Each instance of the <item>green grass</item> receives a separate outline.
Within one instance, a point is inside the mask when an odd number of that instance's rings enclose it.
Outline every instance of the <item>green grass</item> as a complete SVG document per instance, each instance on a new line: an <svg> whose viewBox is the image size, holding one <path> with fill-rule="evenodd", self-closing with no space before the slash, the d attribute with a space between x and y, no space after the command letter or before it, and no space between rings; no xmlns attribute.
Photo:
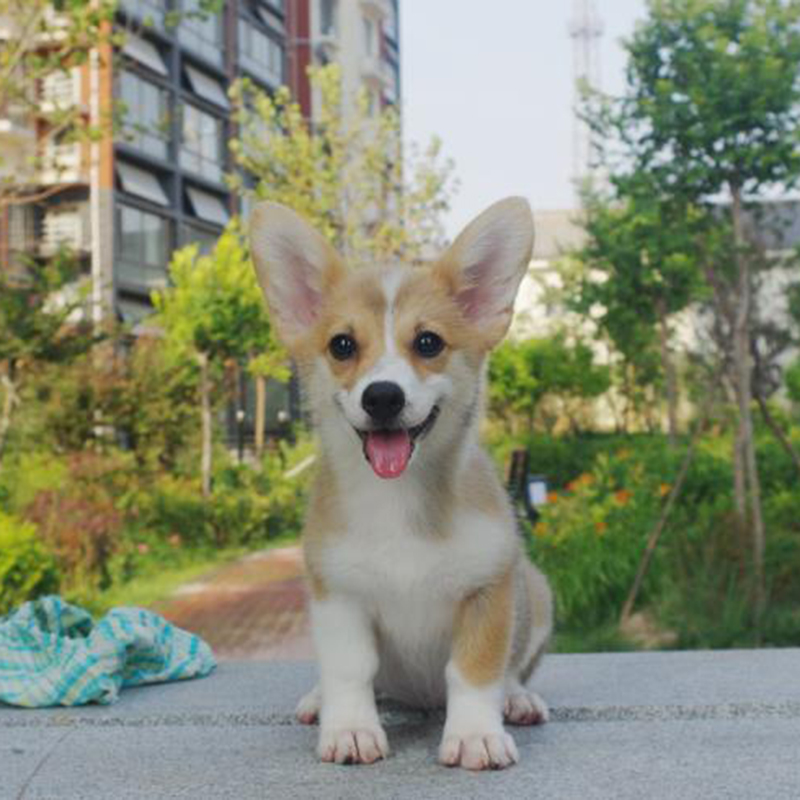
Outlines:
<svg viewBox="0 0 800 800"><path fill-rule="evenodd" d="M563 653L608 652L617 652L632 651L640 649L632 642L620 633L616 623L610 623L604 626L586 630L556 630L550 652Z"/></svg>

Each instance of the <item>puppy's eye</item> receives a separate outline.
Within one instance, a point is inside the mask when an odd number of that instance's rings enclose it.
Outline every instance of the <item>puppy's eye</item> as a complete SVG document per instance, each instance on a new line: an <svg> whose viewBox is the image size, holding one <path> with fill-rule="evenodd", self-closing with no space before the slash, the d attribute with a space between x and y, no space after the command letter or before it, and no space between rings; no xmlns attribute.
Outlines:
<svg viewBox="0 0 800 800"><path fill-rule="evenodd" d="M338 334L333 336L329 343L329 350L332 356L336 359L342 361L349 359L355 354L357 348L355 340L353 337L347 334Z"/></svg>
<svg viewBox="0 0 800 800"><path fill-rule="evenodd" d="M423 358L433 358L440 354L445 346L444 340L437 334L431 331L421 331L415 338L413 344L414 351Z"/></svg>

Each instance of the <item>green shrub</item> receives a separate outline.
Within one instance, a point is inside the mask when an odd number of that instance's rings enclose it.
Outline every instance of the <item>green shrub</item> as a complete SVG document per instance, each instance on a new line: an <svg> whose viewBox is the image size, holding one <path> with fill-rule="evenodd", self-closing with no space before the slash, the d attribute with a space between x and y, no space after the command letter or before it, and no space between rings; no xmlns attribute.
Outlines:
<svg viewBox="0 0 800 800"><path fill-rule="evenodd" d="M667 487L659 472L646 473L643 463L620 450L613 459L604 454L598 457L592 470L569 483L564 494L551 493L549 503L542 508L540 521L534 527L530 545L532 556L551 579L556 597L559 621L568 629L592 627L606 623L618 614L632 583L647 536L656 519ZM654 572L647 587L651 592L658 579Z"/></svg>
<svg viewBox="0 0 800 800"><path fill-rule="evenodd" d="M9 510L18 513L22 512L35 498L40 491L53 490L63 485L69 474L69 465L65 456L42 450L20 454L6 464L0 473L3 477L5 499Z"/></svg>
<svg viewBox="0 0 800 800"><path fill-rule="evenodd" d="M0 512L0 614L4 614L21 603L43 594L58 591L58 577L54 560L38 539L35 526Z"/></svg>

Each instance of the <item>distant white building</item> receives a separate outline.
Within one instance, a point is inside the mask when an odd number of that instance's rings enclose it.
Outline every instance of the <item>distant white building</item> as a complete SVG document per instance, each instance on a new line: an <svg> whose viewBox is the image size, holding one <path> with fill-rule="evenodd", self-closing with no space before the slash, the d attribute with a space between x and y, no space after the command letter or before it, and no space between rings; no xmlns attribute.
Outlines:
<svg viewBox="0 0 800 800"><path fill-rule="evenodd" d="M514 321L511 333L516 338L549 336L565 326L573 326L580 323L580 318L567 312L553 297L553 292L562 289L562 279L558 267L560 261L565 255L578 249L586 242L586 236L580 221L581 212L573 210L534 211L535 238L533 255L528 273L523 280L516 300Z"/></svg>
<svg viewBox="0 0 800 800"><path fill-rule="evenodd" d="M592 346L597 363L609 363L613 357L610 348L599 336L593 322L566 309L558 296L563 287L562 269L565 258L586 244L586 235L581 223L582 212L577 210L534 211L535 235L534 250L528 273L522 282L515 306L515 315L511 331L512 338L547 337L563 330L573 333ZM766 257L775 264L758 278L755 307L756 319L784 326L788 323L788 290L791 285L800 282L800 265L795 255L800 245L800 201L778 201L763 204L758 211L750 213L745 221L748 240L758 245ZM671 318L673 352L680 358L682 354L710 352L712 348L708 315L699 307L693 307ZM615 407L620 406L612 392L595 403L594 416L598 427L613 427L616 420ZM783 367L797 356L796 350L786 350L776 362Z"/></svg>
<svg viewBox="0 0 800 800"><path fill-rule="evenodd" d="M399 105L400 89L399 0L310 0L311 18L312 63L319 67L333 62L340 66L342 75L342 93L345 104L351 107L360 91L365 92L369 111L376 114L386 105ZM318 108L319 97L313 96L312 109Z"/></svg>

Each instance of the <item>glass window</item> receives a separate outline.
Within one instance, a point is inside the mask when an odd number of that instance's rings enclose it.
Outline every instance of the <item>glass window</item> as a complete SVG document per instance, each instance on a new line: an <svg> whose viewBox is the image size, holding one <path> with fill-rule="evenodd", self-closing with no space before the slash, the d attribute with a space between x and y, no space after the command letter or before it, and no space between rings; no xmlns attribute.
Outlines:
<svg viewBox="0 0 800 800"><path fill-rule="evenodd" d="M135 19L147 27L152 27L163 30L165 26L166 8L166 0L123 0L120 4L122 9L131 17Z"/></svg>
<svg viewBox="0 0 800 800"><path fill-rule="evenodd" d="M152 156L167 159L170 134L170 124L167 91L129 71L122 71L119 83L119 96L125 106L123 121L123 137L125 142Z"/></svg>
<svg viewBox="0 0 800 800"><path fill-rule="evenodd" d="M223 20L221 12L211 12L204 10L200 0L182 0L182 14L178 30L178 38L181 44L195 53L200 55L210 62L219 65L223 64Z"/></svg>
<svg viewBox="0 0 800 800"><path fill-rule="evenodd" d="M219 81L215 80L204 73L188 65L185 68L186 74L192 89L197 95L210 102L227 109L229 108L229 101Z"/></svg>
<svg viewBox="0 0 800 800"><path fill-rule="evenodd" d="M132 33L128 32L125 36L125 40L123 46L123 53L146 67L163 76L168 76L168 71L166 65L158 49L150 42Z"/></svg>
<svg viewBox="0 0 800 800"><path fill-rule="evenodd" d="M240 62L242 66L252 72L260 79L276 87L282 84L284 80L284 50L282 44L263 31L244 19L239 19L239 42Z"/></svg>
<svg viewBox="0 0 800 800"><path fill-rule="evenodd" d="M397 10L394 3L390 3L391 9L388 17L384 23L383 30L386 35L396 43L398 39L398 25Z"/></svg>
<svg viewBox="0 0 800 800"><path fill-rule="evenodd" d="M320 0L320 33L323 35L334 35L336 31L336 0Z"/></svg>
<svg viewBox="0 0 800 800"><path fill-rule="evenodd" d="M370 18L366 17L362 17L363 26L364 46L365 53L368 55L374 55L375 49L375 22Z"/></svg>
<svg viewBox="0 0 800 800"><path fill-rule="evenodd" d="M384 97L388 103L396 104L399 99L399 74L398 69L393 63L386 61L385 65L388 78L388 82L385 89Z"/></svg>
<svg viewBox="0 0 800 800"><path fill-rule="evenodd" d="M199 218L218 225L224 226L229 222L230 216L226 207L222 200L218 197L201 190L191 187L187 187L187 192L193 212Z"/></svg>
<svg viewBox="0 0 800 800"><path fill-rule="evenodd" d="M167 266L169 254L169 221L157 215L124 205L119 205L117 211L117 245L119 261L119 278L125 283L146 289L164 286L167 281Z"/></svg>
<svg viewBox="0 0 800 800"><path fill-rule="evenodd" d="M255 16L270 28L276 31L283 33L285 29L284 23L282 17L275 12L271 6L265 6L260 3L255 3Z"/></svg>
<svg viewBox="0 0 800 800"><path fill-rule="evenodd" d="M132 325L136 325L142 322L154 313L154 309L150 303L143 299L131 297L119 297L117 300L117 310L123 322Z"/></svg>
<svg viewBox="0 0 800 800"><path fill-rule="evenodd" d="M182 131L180 155L180 166L211 181L221 181L223 172L223 121L190 104L184 104L182 115Z"/></svg>
<svg viewBox="0 0 800 800"><path fill-rule="evenodd" d="M193 225L185 224L181 230L181 245L198 244L200 254L206 255L212 252L219 238L219 233L215 233L205 229L197 227Z"/></svg>
<svg viewBox="0 0 800 800"><path fill-rule="evenodd" d="M170 204L166 193L158 177L153 173L118 160L116 167L122 189L126 193L132 194L160 205L166 206Z"/></svg>

